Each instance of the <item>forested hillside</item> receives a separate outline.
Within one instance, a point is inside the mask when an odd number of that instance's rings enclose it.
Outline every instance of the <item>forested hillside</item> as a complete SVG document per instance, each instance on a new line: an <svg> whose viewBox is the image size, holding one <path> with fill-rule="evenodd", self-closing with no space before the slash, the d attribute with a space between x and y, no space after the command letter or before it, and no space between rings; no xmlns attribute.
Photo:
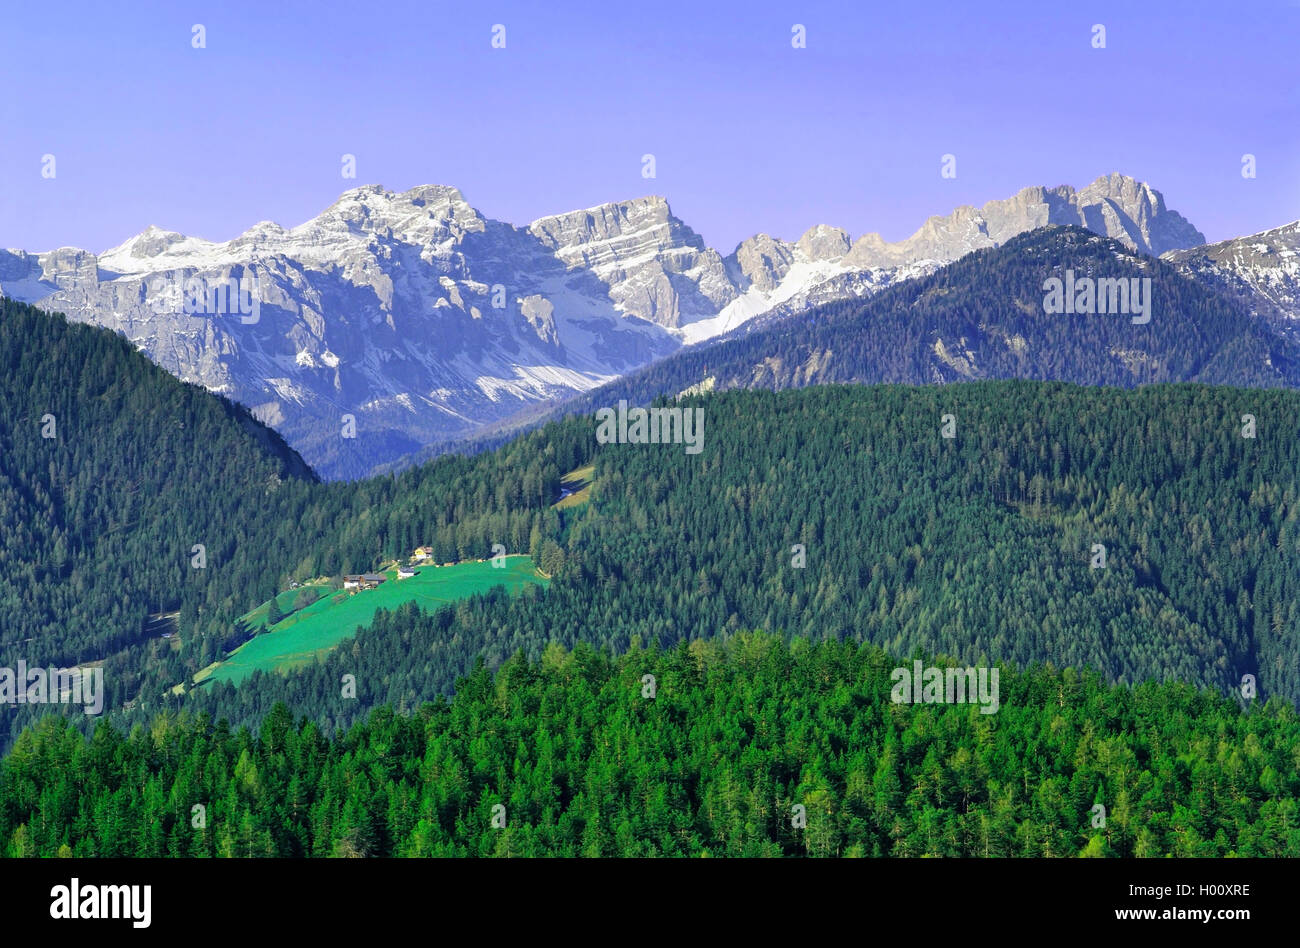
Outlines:
<svg viewBox="0 0 1300 948"><path fill-rule="evenodd" d="M1300 447L1293 435L1300 393L1183 385L1120 390L1031 382L983 382L941 388L829 386L782 392L735 391L689 400L706 412L704 451L693 457L676 445L603 445L595 449L591 501L565 513L559 538L565 558L545 593L468 602L431 613L406 610L380 618L359 640L304 676L253 679L236 692L221 685L191 699L215 714L252 724L279 698L324 722L350 724L373 702L408 710L442 692L481 654L492 667L520 649L535 659L552 640L571 648L583 640L622 651L634 637L663 645L753 628L816 640L845 638L873 643L901 656L917 649L961 658L1090 667L1112 681L1179 680L1226 690L1253 674L1262 695L1300 701L1300 676L1293 658L1300 650ZM345 674L356 675L358 701L340 701L338 683ZM593 430L590 420L572 420L556 429L579 439ZM1254 438L1243 437L1243 415L1255 418ZM1094 568L1097 544L1105 547L1105 568ZM953 439L943 438L944 416L951 415Z"/></svg>
<svg viewBox="0 0 1300 948"><path fill-rule="evenodd" d="M250 436L240 410L171 380L109 334L8 305L0 331L13 369L5 381L5 472L12 496L0 565L7 600L3 663L102 659L115 720L148 720L160 707L191 708L254 726L281 698L328 729L351 725L380 703L408 711L449 690L480 656L493 668L517 651L536 659L550 642L627 648L633 637L662 645L756 628L790 637L867 641L900 656L918 650L961 658L1090 667L1110 681L1175 680L1227 690L1253 674L1262 696L1300 702L1300 581L1298 392L1181 385L1125 390L1036 382L983 382L945 387L825 386L781 392L731 391L687 400L705 412L703 452L692 456L679 445L596 444L591 418L567 419L473 458L447 457L397 476L328 486L297 477ZM235 619L295 580L365 569L431 543L435 561L488 555L494 543L547 560L550 588L387 614L316 667L286 677L258 674L239 687L210 683L179 697L170 692L244 636ZM554 510L563 473L594 464L588 503ZM176 639L138 641L146 615L177 610ZM39 439L39 418L57 386L79 393L55 408L60 440ZM31 706L13 709L10 734L32 719ZM206 568L191 567L191 543L207 546ZM172 401L190 393L203 405L187 414ZM356 699L340 694L344 675L355 676ZM203 411L241 424L194 420ZM59 540L66 548L62 574L55 567ZM73 343L109 353L60 351ZM40 347L21 343L51 333Z"/></svg>
<svg viewBox="0 0 1300 948"><path fill-rule="evenodd" d="M157 697L246 637L235 619L295 580L361 571L426 542L442 560L489 555L493 542L527 553L532 534L557 518L549 509L561 475L584 456L560 433L539 434L514 443L493 456L470 460L452 456L400 476L355 484L322 484L280 438L238 406L174 379L116 335L0 298L0 624L0 667L103 661L110 708L141 700L147 714L157 709ZM146 636L148 616L176 613L175 639ZM32 706L13 708L3 728L12 737L33 714ZM492 475L503 467L513 472L509 478Z"/></svg>
<svg viewBox="0 0 1300 948"><path fill-rule="evenodd" d="M1278 700L1244 713L1234 702L1177 684L1117 688L1069 671L1002 669L1000 711L986 717L972 706L890 703L890 672L897 660L875 648L738 634L722 645L697 640L666 652L634 648L613 660L588 648L548 648L538 664L512 659L494 677L481 667L459 685L454 700L426 706L408 718L385 708L332 741L279 705L262 722L258 738L189 716L164 715L127 736L104 724L91 740L53 720L24 735L0 767L0 844L10 856L529 856L696 855L735 856L1300 856L1300 728L1294 708Z"/></svg>
<svg viewBox="0 0 1300 948"><path fill-rule="evenodd" d="M10 666L19 656L31 663L98 659L138 642L146 614L232 594L237 588L260 584L257 558L233 556L240 531L228 527L254 518L268 498L316 478L275 433L257 423L243 409L175 379L143 358L123 339L0 298L0 590L0 654ZM193 544L205 544L212 570L190 568Z"/></svg>

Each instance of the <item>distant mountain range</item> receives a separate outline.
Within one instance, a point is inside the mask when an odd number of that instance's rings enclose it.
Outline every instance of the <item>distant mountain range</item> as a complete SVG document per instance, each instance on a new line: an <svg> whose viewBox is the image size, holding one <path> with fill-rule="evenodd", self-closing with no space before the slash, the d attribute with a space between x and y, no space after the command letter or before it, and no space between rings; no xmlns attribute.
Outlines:
<svg viewBox="0 0 1300 948"><path fill-rule="evenodd" d="M993 379L1036 379L1127 388L1166 382L1196 382L1252 388L1300 387L1300 343L1171 262L1136 254L1112 240L1074 226L1044 228L1015 236L999 247L977 251L930 274L898 284L866 300L842 300L815 307L795 318L757 319L708 347L692 347L528 419L522 428L568 414L585 414L623 399L636 403L689 392L762 388L779 390L813 385L895 383L922 385ZM1066 314L1045 312L1043 283L1068 271L1083 279L1149 280L1150 322L1135 324L1133 315L1112 313Z"/></svg>
<svg viewBox="0 0 1300 948"><path fill-rule="evenodd" d="M760 233L723 257L673 214L663 198L649 197L548 217L521 228L482 216L453 188L428 185L397 194L374 185L350 190L318 217L289 231L268 221L223 244L152 228L101 255L67 247L41 254L0 250L0 294L120 332L171 373L236 400L279 431L325 478L353 477L386 467L434 442L471 436L528 408L599 387L688 346L842 300L866 297L1034 229L1070 224L1113 239L1129 251L1158 256L1241 300L1276 329L1297 318L1296 226L1204 248L1204 236L1146 184L1112 173L1081 189L1029 187L1010 198L930 219L909 239L893 243L819 224L792 244ZM258 286L256 316L183 305L187 279L206 289L244 280Z"/></svg>

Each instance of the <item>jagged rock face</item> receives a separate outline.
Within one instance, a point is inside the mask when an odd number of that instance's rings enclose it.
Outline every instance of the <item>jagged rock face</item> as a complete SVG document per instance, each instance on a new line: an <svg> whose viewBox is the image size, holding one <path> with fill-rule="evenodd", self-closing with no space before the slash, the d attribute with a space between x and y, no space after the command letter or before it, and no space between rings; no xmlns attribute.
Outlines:
<svg viewBox="0 0 1300 948"><path fill-rule="evenodd" d="M672 213L663 198L647 197L549 217L522 228L483 217L455 188L429 185L396 194L374 184L346 192L321 215L291 230L263 221L230 242L215 243L153 228L98 256L69 247L41 254L0 250L0 293L121 332L172 373L243 403L280 432L324 477L359 476L430 443L466 436L532 404L589 389L690 343L710 339L762 315L771 320L826 301L870 294L964 254L1048 223L1080 223L1142 249L1198 244L1202 238L1148 186L1112 175L1077 193L1069 188L1029 188L1012 198L929 220L910 240L888 245L871 233L852 245L846 231L819 224L791 243L763 234L745 241L724 259ZM241 287L256 311L238 312Z"/></svg>
<svg viewBox="0 0 1300 948"><path fill-rule="evenodd" d="M698 319L710 317L738 295L718 254L706 247L698 235L673 215L663 198L652 197L539 219L528 229L570 269L582 270L598 279L607 289L607 294L619 310L673 329Z"/></svg>
<svg viewBox="0 0 1300 948"><path fill-rule="evenodd" d="M804 233L796 244L797 250L810 261L834 261L843 257L851 248L851 240L847 231L825 225L816 225Z"/></svg>
<svg viewBox="0 0 1300 948"><path fill-rule="evenodd" d="M895 243L886 243L876 234L863 235L853 246L845 261L856 268L891 267L923 260L948 263L972 251L999 245L1017 234L1048 225L1078 225L1118 241L1130 249L1154 255L1204 243L1205 237L1180 215L1167 209L1162 196L1148 185L1115 173L1099 178L1080 192L1065 186L1050 188L1034 187L1023 189L1010 199L990 201L978 209L963 205L947 216L930 218L911 238Z"/></svg>
<svg viewBox="0 0 1300 948"><path fill-rule="evenodd" d="M1078 194L1077 206L1083 218L1082 224L1090 230L1110 236L1133 249L1156 256L1169 251L1205 243L1205 236L1180 215L1167 209L1162 196L1147 184L1118 174L1111 174L1094 182ZM1102 215L1105 229L1092 218L1096 215Z"/></svg>
<svg viewBox="0 0 1300 948"><path fill-rule="evenodd" d="M737 275L736 283L746 289L752 286L764 291L771 291L784 279L795 259L794 249L788 243L773 238L765 234L760 234L741 243L728 259L732 264L731 271Z"/></svg>
<svg viewBox="0 0 1300 948"><path fill-rule="evenodd" d="M618 311L600 282L574 280L563 260L528 232L482 218L453 188L424 187L396 195L374 186L349 191L319 217L291 230L265 223L222 245L152 229L99 256L67 249L39 255L0 251L0 292L121 332L172 373L244 403L280 431L325 476L359 475L376 463L436 440L458 436L537 401L587 389L673 350L678 344L666 330ZM198 277L204 287L256 286L256 314L239 313L235 304L185 307L184 283ZM353 415L356 438L346 437L345 415Z"/></svg>
<svg viewBox="0 0 1300 948"><path fill-rule="evenodd" d="M759 234L742 242L726 259L727 268L737 286L742 292L751 288L771 293L784 281L796 264L838 263L850 249L851 242L847 231L823 225L817 225L805 232L796 243L792 244L765 234Z"/></svg>
<svg viewBox="0 0 1300 948"><path fill-rule="evenodd" d="M1264 232L1185 250L1170 251L1162 256L1191 275L1242 301L1253 313L1267 319L1288 333L1300 336L1300 221Z"/></svg>

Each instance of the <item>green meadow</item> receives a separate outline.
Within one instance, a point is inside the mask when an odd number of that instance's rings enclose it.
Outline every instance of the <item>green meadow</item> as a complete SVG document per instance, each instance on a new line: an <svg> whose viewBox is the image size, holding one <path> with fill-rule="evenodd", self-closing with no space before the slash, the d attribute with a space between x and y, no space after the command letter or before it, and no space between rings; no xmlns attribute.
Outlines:
<svg viewBox="0 0 1300 948"><path fill-rule="evenodd" d="M234 651L227 659L197 674L194 682L225 681L238 684L257 670L282 672L311 663L370 623L379 608L391 610L411 601L428 610L503 585L513 594L531 583L546 585L547 580L538 573L527 555L507 556L505 567L493 567L491 561L463 563L450 566L416 566L417 576L397 581L395 568L381 571L389 580L376 589L353 592L333 592L326 586L316 586L322 598L294 613ZM253 628L264 627L269 603L265 603L242 618ZM288 612L301 590L292 590L276 597L283 611Z"/></svg>

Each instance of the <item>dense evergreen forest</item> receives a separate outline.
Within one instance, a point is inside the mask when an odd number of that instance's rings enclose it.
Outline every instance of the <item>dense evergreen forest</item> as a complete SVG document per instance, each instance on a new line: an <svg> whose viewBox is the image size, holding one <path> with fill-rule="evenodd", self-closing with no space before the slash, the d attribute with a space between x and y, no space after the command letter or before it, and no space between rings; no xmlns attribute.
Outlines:
<svg viewBox="0 0 1300 948"><path fill-rule="evenodd" d="M117 335L0 298L0 648L0 667L104 661L110 707L132 702L156 711L155 696L213 661L245 637L235 619L295 580L368 570L379 561L430 543L441 561L488 555L494 542L525 552L535 531L554 532L557 516L550 509L561 475L585 456L575 442L590 440L575 430L536 434L480 458L447 457L418 469L355 484L321 484L296 454L242 408L169 376ZM145 636L148 616L175 612L179 635L173 640ZM33 709L22 705L7 714L4 743L32 719ZM196 566L194 546L202 544L202 568Z"/></svg>
<svg viewBox="0 0 1300 948"><path fill-rule="evenodd" d="M1109 681L1176 680L1226 690L1255 675L1260 695L1300 702L1300 523L1300 446L1293 435L1300 393L1181 385L1127 391L1030 382L983 382L938 388L828 386L776 393L735 391L694 399L706 411L705 451L690 457L678 446L602 445L596 453L591 502L565 514L559 538L565 558L545 594L479 599L430 613L407 609L385 616L316 669L286 678L258 675L241 686L195 691L190 703L233 722L255 724L279 699L327 724L350 725L371 705L385 703L406 711L443 692L481 655L494 667L519 649L535 660L552 640L571 648L584 641L623 651L634 638L661 645L752 628L816 640L849 638L905 655L915 650L953 655L968 663L990 660L1093 668ZM360 702L340 702L337 682L355 674ZM1254 438L1244 437L1242 418L1255 418ZM952 415L953 439L943 438L944 415ZM1105 568L1094 568L1098 543L1105 547Z"/></svg>
<svg viewBox="0 0 1300 948"><path fill-rule="evenodd" d="M1254 674L1262 695L1300 702L1297 524L1300 393L1169 384L1128 390L1021 381L935 387L825 386L781 392L731 391L691 399L706 412L704 452L688 456L679 445L596 445L591 418L569 418L473 458L450 456L404 473L351 484L317 484L241 410L170 378L113 335L6 302L0 352L14 367L3 380L5 523L0 531L0 589L5 598L2 664L106 660L110 704L122 724L147 720L161 708L190 708L254 727L278 699L330 729L349 726L381 703L408 712L450 689L481 655L493 668L518 651L535 660L550 642L627 648L633 637L663 646L753 627L788 636L870 642L900 656L918 650L961 658L1095 668L1108 681L1176 680L1227 690ZM512 551L558 550L548 592L478 597L444 609L386 614L319 666L287 677L258 675L239 687L209 684L178 698L168 692L240 640L237 617L295 579L361 570L430 542L439 561L486 554L497 541ZM570 510L553 510L562 473L593 463L591 501ZM146 617L168 609L179 612L177 643L140 638ZM52 404L59 438L41 439L40 418ZM5 722L14 736L36 713L24 705ZM355 675L358 700L338 700L341 676ZM190 548L206 543L207 568L193 569ZM1106 547L1106 567L1093 569L1097 543ZM1254 437L1243 437L1245 414L1254 417Z"/></svg>
<svg viewBox="0 0 1300 948"><path fill-rule="evenodd" d="M552 645L537 663L512 658L494 676L481 666L458 685L454 699L429 704L407 717L383 708L332 740L279 704L261 724L258 737L197 716L164 714L127 735L103 723L90 740L56 718L26 733L0 767L0 844L10 856L533 856L779 856L1300 856L1300 725L1293 707L1279 699L1244 711L1230 700L1175 683L1118 688L1066 669L1001 670L1001 710L985 717L974 705L894 704L889 700L893 656L853 643L785 644L775 637L740 633L720 641L696 640L666 651L632 649L613 659L584 645L571 652Z"/></svg>

